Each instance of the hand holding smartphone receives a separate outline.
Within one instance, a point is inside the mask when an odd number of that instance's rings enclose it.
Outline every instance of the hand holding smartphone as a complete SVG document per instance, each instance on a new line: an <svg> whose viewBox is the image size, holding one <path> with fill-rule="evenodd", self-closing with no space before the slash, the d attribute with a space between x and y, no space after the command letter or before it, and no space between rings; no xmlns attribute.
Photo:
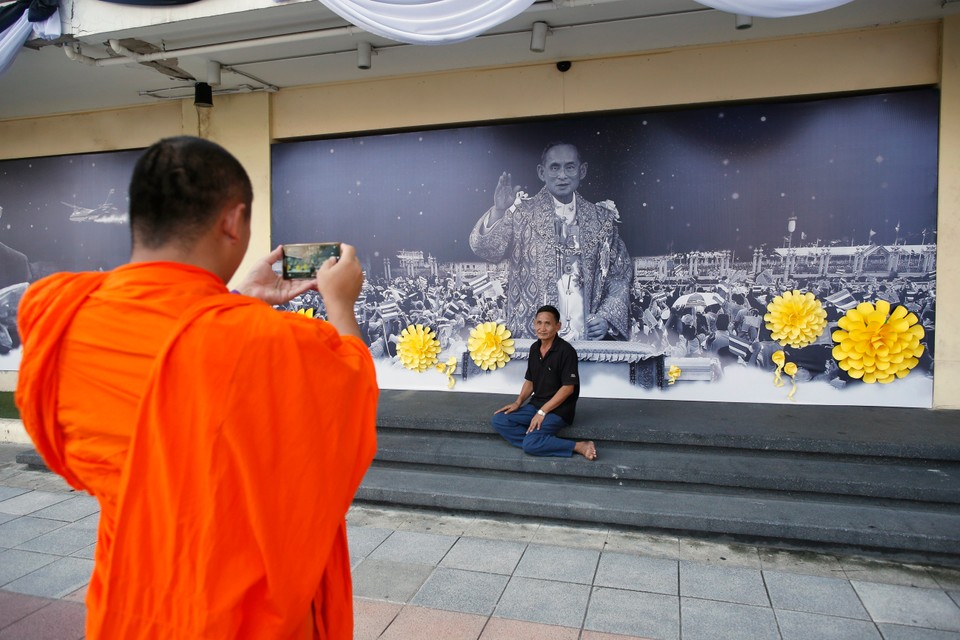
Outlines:
<svg viewBox="0 0 960 640"><path fill-rule="evenodd" d="M341 251L341 243L337 242L321 243L288 244L283 246L282 263L282 277L287 280L298 279L312 279L316 277L317 271L331 256L339 259Z"/></svg>

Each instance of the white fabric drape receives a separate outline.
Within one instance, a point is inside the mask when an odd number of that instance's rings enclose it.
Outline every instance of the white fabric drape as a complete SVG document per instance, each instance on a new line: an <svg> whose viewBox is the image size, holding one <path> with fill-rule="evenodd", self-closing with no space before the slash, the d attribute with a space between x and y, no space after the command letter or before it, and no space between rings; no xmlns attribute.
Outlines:
<svg viewBox="0 0 960 640"><path fill-rule="evenodd" d="M445 44L464 41L520 14L533 4L533 0L321 0L323 4L349 22L373 34L397 41L412 44Z"/></svg>
<svg viewBox="0 0 960 640"><path fill-rule="evenodd" d="M61 34L61 26L58 8L47 20L40 22L29 22L27 10L23 13L17 21L0 34L0 75L6 72L31 35L48 40L57 39Z"/></svg>
<svg viewBox="0 0 960 640"><path fill-rule="evenodd" d="M748 16L768 18L776 18L794 16L818 12L834 8L848 3L853 0L696 0L701 4L723 11Z"/></svg>

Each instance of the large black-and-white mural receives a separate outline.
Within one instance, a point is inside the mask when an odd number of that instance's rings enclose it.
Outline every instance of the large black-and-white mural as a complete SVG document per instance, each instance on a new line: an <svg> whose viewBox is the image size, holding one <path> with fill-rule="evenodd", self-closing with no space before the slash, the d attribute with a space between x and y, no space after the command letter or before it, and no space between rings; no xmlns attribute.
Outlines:
<svg viewBox="0 0 960 640"><path fill-rule="evenodd" d="M934 353L937 196L938 93L932 88L867 95L600 115L282 143L273 147L272 233L274 243L345 241L357 246L368 277L357 311L384 387L441 389L455 382L455 390L515 393L522 379L533 311L545 301L561 309L565 335L579 349L585 396L916 406L931 406ZM498 370L482 371L469 356L471 331L486 322L504 326L516 341L513 360ZM411 371L398 351L406 329L419 325L438 341L437 370ZM322 314L320 299L309 294L289 306Z"/></svg>
<svg viewBox="0 0 960 640"><path fill-rule="evenodd" d="M58 271L109 270L129 259L130 243L126 189L139 151L97 153L0 161L0 370L16 370L19 366L20 344L16 329L16 311L19 300L28 283Z"/></svg>

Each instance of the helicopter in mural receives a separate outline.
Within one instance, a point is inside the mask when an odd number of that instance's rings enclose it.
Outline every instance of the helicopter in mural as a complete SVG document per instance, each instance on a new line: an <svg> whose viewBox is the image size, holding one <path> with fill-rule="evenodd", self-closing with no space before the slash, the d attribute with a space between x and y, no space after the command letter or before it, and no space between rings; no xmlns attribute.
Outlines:
<svg viewBox="0 0 960 640"><path fill-rule="evenodd" d="M116 191L111 187L104 202L96 207L92 208L88 208L80 206L74 203L60 202L72 209L69 219L72 222L93 222L107 224L126 224L129 218L127 212L122 212L114 205L110 203L110 199Z"/></svg>

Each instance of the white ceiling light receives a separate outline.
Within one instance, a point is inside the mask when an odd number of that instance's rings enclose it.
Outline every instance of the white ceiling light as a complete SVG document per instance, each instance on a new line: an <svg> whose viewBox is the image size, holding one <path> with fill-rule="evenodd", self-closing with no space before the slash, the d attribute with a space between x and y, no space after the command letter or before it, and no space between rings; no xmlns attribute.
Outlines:
<svg viewBox="0 0 960 640"><path fill-rule="evenodd" d="M737 14L768 18L777 18L801 15L828 10L848 3L853 0L696 0L701 4L723 11Z"/></svg>
<svg viewBox="0 0 960 640"><path fill-rule="evenodd" d="M535 52L543 52L545 49L548 26L546 22L539 21L533 23L531 34L530 51Z"/></svg>

